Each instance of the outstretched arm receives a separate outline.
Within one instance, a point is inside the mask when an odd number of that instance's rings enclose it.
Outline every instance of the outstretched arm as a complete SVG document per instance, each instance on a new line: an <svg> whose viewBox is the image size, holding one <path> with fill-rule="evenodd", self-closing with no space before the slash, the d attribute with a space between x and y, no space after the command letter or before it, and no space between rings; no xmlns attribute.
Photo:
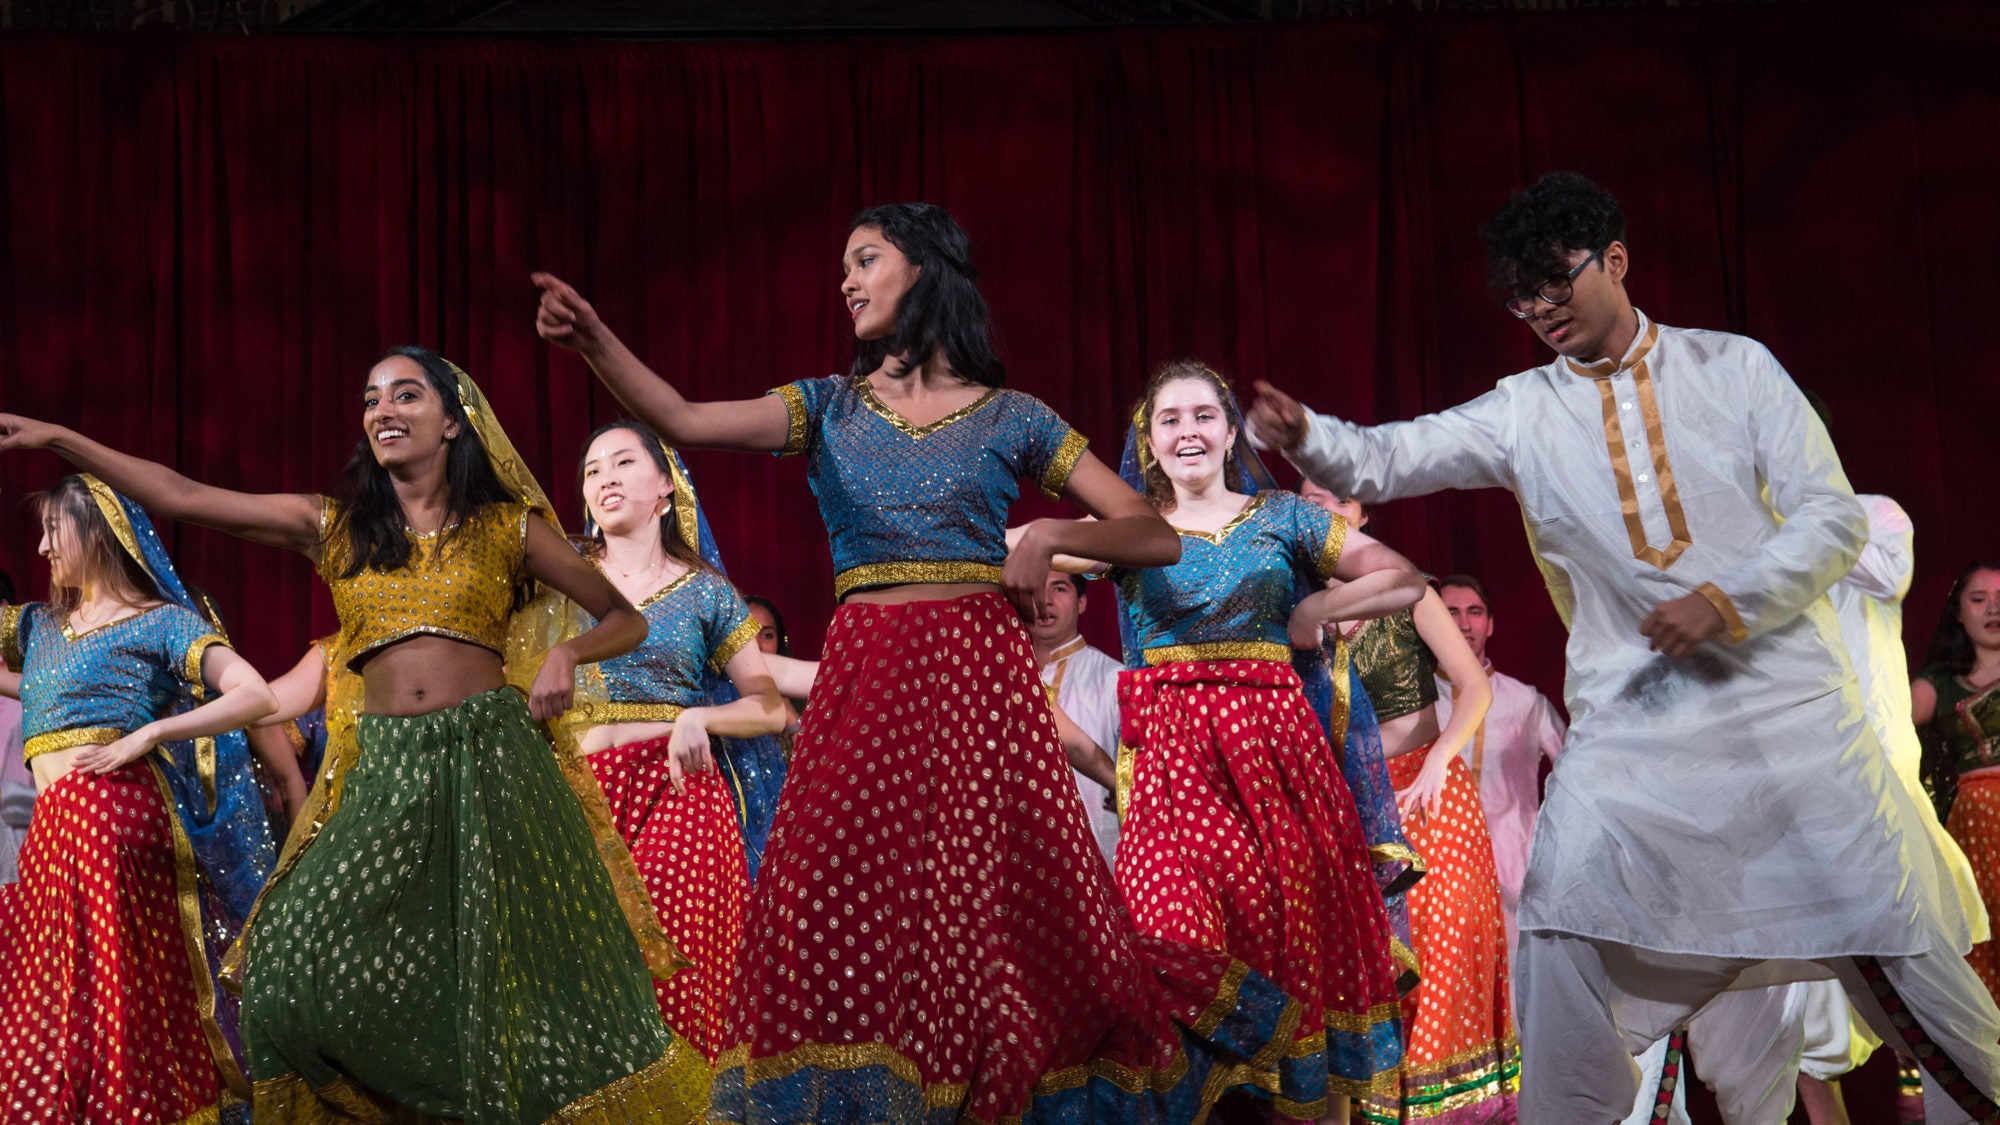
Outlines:
<svg viewBox="0 0 2000 1125"><path fill-rule="evenodd" d="M1327 415L1315 414L1267 382L1260 381L1247 419L1253 442L1277 448L1310 479L1340 494L1372 504L1455 488L1512 487L1513 411L1506 385L1452 409L1405 421L1365 427Z"/></svg>
<svg viewBox="0 0 2000 1125"><path fill-rule="evenodd" d="M792 699L807 699L818 672L821 662L773 654L766 654L762 657L781 697Z"/></svg>
<svg viewBox="0 0 2000 1125"><path fill-rule="evenodd" d="M211 527L243 538L316 556L320 545L321 500L310 494L252 494L198 483L163 464L115 451L70 429L14 415L0 414L0 450L43 448L58 454L81 470L94 475L147 510L153 516Z"/></svg>
<svg viewBox="0 0 2000 1125"><path fill-rule="evenodd" d="M1169 566L1179 561L1181 550L1180 537L1150 505L1087 449L1076 463L1064 486L1063 495L1086 509L1094 520L1038 519L1016 530L1004 569L1003 585L1016 606L1031 619L1041 616L1048 573L1058 555L1135 568Z"/></svg>
<svg viewBox="0 0 2000 1125"><path fill-rule="evenodd" d="M672 446L774 452L784 448L789 434L789 415L785 402L777 396L722 402L689 402L669 383L649 368L599 319L593 307L568 284L550 273L538 272L530 276L541 293L535 327L543 340L578 353L625 408Z"/></svg>

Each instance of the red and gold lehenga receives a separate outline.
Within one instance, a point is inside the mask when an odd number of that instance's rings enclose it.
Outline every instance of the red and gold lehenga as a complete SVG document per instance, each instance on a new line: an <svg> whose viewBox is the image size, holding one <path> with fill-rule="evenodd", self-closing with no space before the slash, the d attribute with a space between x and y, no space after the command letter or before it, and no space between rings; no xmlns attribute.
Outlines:
<svg viewBox="0 0 2000 1125"><path fill-rule="evenodd" d="M249 1087L236 1051L234 1005L216 990L212 968L276 854L240 731L223 736L161 746L140 760L100 775L72 769L41 793L19 860L20 881L0 888L0 963L10 968L0 987L0 1121L13 1125L129 1125L134 1122L199 1123L245 1120ZM21 674L28 756L106 743L203 698L202 655L225 640L191 605L143 512L86 476L98 505L128 552L144 566L167 604L76 634L60 611L38 604L0 609L0 655Z"/></svg>
<svg viewBox="0 0 2000 1125"><path fill-rule="evenodd" d="M1345 523L1288 493L1267 490L1250 497L1241 514L1216 533L1183 530L1183 559L1173 567L1115 573L1130 630L1127 651L1147 664L1120 677L1120 803L1123 819L1116 877L1141 932L1238 957L1299 1002L1303 1016L1286 1047L1288 1069L1315 1068L1330 1092L1355 1097L1389 1090L1402 1052L1393 933L1356 808L1324 729L1293 666L1285 628L1304 580L1315 586L1333 574L1344 539ZM1289 1118L1312 1118L1324 1110L1277 1096L1274 1107Z"/></svg>
<svg viewBox="0 0 2000 1125"><path fill-rule="evenodd" d="M1300 1009L1264 979L1225 955L1134 934L1096 850L1019 615L997 592L894 605L847 603L836 612L755 887L728 1021L733 1043L720 1060L710 1121L1013 1122L1195 1121L1230 1086L1280 1086L1278 1063ZM1035 399L998 389L933 425L915 428L876 401L864 380L836 376L781 388L793 420L788 451L805 454L832 540L837 591L903 583L999 582L1006 511L1022 478L1055 495L1082 453L1083 439ZM1285 1086L1298 1101L1323 1099L1324 1076L1317 1087Z"/></svg>

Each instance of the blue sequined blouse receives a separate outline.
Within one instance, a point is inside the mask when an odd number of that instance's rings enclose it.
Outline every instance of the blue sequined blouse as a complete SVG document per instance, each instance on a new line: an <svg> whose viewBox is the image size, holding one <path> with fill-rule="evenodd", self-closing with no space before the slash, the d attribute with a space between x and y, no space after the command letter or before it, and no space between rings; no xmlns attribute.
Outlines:
<svg viewBox="0 0 2000 1125"><path fill-rule="evenodd" d="M612 721L674 721L683 709L708 703L703 682L705 666L720 675L728 661L755 639L759 627L739 594L727 580L711 572L693 569L640 602L638 606L650 629L642 645L628 654L598 663L609 693L608 718Z"/></svg>
<svg viewBox="0 0 2000 1125"><path fill-rule="evenodd" d="M1348 529L1345 520L1289 493L1267 490L1254 495L1244 510L1216 533L1179 529L1183 546L1182 561L1168 568L1113 569L1134 636L1147 665L1203 660L1254 659L1289 661L1293 652L1287 636L1289 618L1298 601L1298 579L1303 576L1315 588L1333 575Z"/></svg>
<svg viewBox="0 0 2000 1125"><path fill-rule="evenodd" d="M782 455L806 455L810 481L830 536L837 598L857 589L909 583L999 582L1006 556L1005 519L1021 479L1033 480L1049 497L1057 497L1086 446L1086 440L1039 400L1019 392L993 388L975 402L923 427L912 426L880 401L864 379L835 375L792 383L769 392L784 397L791 425Z"/></svg>
<svg viewBox="0 0 2000 1125"><path fill-rule="evenodd" d="M22 674L21 693L27 758L78 746L109 743L176 709L191 693L204 693L200 661L209 647L226 643L210 623L192 611L176 605L162 605L76 635L61 614L43 603L0 608L0 658Z"/></svg>

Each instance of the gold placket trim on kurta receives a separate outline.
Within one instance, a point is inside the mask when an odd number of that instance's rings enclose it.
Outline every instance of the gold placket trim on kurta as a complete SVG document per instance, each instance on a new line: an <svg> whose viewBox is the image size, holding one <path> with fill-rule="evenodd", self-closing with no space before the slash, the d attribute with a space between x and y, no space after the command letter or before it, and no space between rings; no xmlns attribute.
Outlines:
<svg viewBox="0 0 2000 1125"><path fill-rule="evenodd" d="M1608 360L1588 365L1567 360L1570 372L1592 379L1600 392L1605 440L1612 465L1622 513L1635 559L1666 571L1692 543L1664 440L1663 427L1647 359L1659 336L1659 325L1654 322L1628 360L1618 366ZM1638 496L1626 452L1620 410L1612 380L1617 374L1630 372L1642 417L1656 484L1673 538L1663 550L1650 545L1640 512Z"/></svg>

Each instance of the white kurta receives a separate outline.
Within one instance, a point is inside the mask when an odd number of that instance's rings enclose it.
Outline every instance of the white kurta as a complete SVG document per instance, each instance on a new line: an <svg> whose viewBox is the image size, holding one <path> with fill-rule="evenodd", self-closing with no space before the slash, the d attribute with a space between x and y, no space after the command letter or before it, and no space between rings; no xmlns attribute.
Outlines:
<svg viewBox="0 0 2000 1125"><path fill-rule="evenodd" d="M1052 660L1039 670L1043 684L1059 684L1055 702L1070 719L1109 755L1116 759L1120 721L1117 704L1117 677L1123 666L1119 661L1098 649L1086 645ZM1106 807L1107 789L1079 773L1075 775L1094 835L1108 865L1114 861L1119 824L1116 812Z"/></svg>
<svg viewBox="0 0 2000 1125"><path fill-rule="evenodd" d="M1293 461L1316 481L1371 504L1453 488L1506 487L1518 498L1537 559L1569 633L1566 700L1573 724L1538 822L1520 904L1519 927L1670 953L1769 961L1763 981L1826 972L1786 962L1851 954L1907 955L1970 946L1960 912L1938 909L1948 874L1868 727L1826 590L1851 568L1863 543L1863 518L1825 431L1780 365L1758 342L1731 334L1653 326L1642 317L1638 336L1622 362L1589 368L1561 360L1505 378L1489 394L1445 412L1369 428L1315 416ZM1731 620L1734 643L1719 638L1679 661L1651 652L1638 625L1659 603L1703 591Z"/></svg>
<svg viewBox="0 0 2000 1125"><path fill-rule="evenodd" d="M1853 662L1867 719L1888 756L1891 769L1913 798L1920 820L1948 864L1960 909L1965 912L1973 941L1986 941L1991 927L1968 860L1938 819L1928 797L1923 794L1920 769L1921 749L1912 718L1909 671L1903 644L1903 603L1914 573L1913 524L1902 508L1888 496L1865 494L1858 497L1866 514L1869 535L1855 567L1828 592L1840 626L1841 636Z"/></svg>
<svg viewBox="0 0 2000 1125"><path fill-rule="evenodd" d="M1461 756L1475 777L1493 845L1509 951L1515 944L1517 907L1540 803L1540 769L1543 761L1554 762L1561 750L1566 728L1551 702L1532 686L1490 668L1486 668L1493 695L1490 709ZM1441 728L1448 724L1455 688L1442 674L1438 674L1437 720Z"/></svg>

